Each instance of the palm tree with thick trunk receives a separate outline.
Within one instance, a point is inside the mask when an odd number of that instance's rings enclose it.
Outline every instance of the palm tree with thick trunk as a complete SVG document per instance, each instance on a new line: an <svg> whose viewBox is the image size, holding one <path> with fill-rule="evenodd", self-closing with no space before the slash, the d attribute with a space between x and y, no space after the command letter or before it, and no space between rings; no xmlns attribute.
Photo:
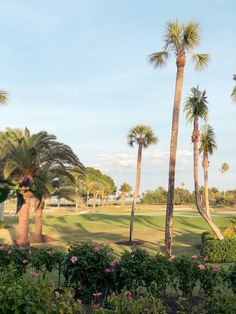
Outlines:
<svg viewBox="0 0 236 314"><path fill-rule="evenodd" d="M19 245L28 245L28 238L29 212L31 198L35 196L31 193L28 193L27 188L27 184L32 185L36 189L38 185L45 186L45 169L51 172L55 169L58 171L64 171L68 168L73 166L82 169L83 167L78 158L73 152L69 146L56 141L56 137L43 131L32 135L26 127L25 130L13 129L8 128L6 131L1 133L1 137L4 141L3 149L0 152L0 158L3 162L3 171L4 177L10 179L19 185L19 189L18 198L20 202L18 203L17 210L19 217L19 223L17 243ZM37 210L41 210L41 206L39 206Z"/></svg>
<svg viewBox="0 0 236 314"><path fill-rule="evenodd" d="M211 126L207 124L207 125L204 126L201 136L200 144L199 153L202 154L202 164L204 175L204 187L205 205L206 211L208 215L209 217L210 215L209 202L209 191L208 177L209 159L209 155L212 155L215 149L216 151L217 147L214 130Z"/></svg>
<svg viewBox="0 0 236 314"><path fill-rule="evenodd" d="M134 215L136 206L137 198L139 194L140 187L141 173L142 153L143 149L147 149L150 145L155 144L159 141L150 127L145 125L137 125L130 130L127 137L128 141L128 144L130 147L134 147L135 143L138 147L137 168L136 175L136 179L135 190L132 204L130 222L130 227L129 240L131 244L133 241L133 237Z"/></svg>
<svg viewBox="0 0 236 314"><path fill-rule="evenodd" d="M193 54L193 52L200 42L199 23L191 22L184 24L179 23L177 19L176 21L167 23L166 27L166 31L164 39L164 46L162 51L156 52L150 55L149 60L154 66L156 68L165 66L171 54L175 56L177 70L175 86L174 103L173 109L172 124L170 147L169 171L168 192L166 215L165 242L166 254L170 256L172 253L171 243L172 245L173 219L173 203L175 183L175 176L176 158L178 134L180 106L184 76L184 71L187 53L192 53L192 58L195 64L195 70L202 70L207 66L209 59L209 54Z"/></svg>
<svg viewBox="0 0 236 314"><path fill-rule="evenodd" d="M236 84L233 88L231 96L233 101L236 102ZM236 76L234 73L233 77L233 81L234 79L236 82Z"/></svg>

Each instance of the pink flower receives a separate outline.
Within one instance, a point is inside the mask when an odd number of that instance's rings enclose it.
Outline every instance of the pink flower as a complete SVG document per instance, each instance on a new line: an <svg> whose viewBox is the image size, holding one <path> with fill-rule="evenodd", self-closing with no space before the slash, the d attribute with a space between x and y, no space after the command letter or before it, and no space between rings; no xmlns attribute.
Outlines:
<svg viewBox="0 0 236 314"><path fill-rule="evenodd" d="M11 255L12 254L12 250L8 250L8 253L6 254Z"/></svg>
<svg viewBox="0 0 236 314"><path fill-rule="evenodd" d="M4 246L0 246L0 250L4 250Z"/></svg>
<svg viewBox="0 0 236 314"><path fill-rule="evenodd" d="M48 283L49 286L54 286L54 281L53 280L49 280Z"/></svg>
<svg viewBox="0 0 236 314"><path fill-rule="evenodd" d="M201 264L199 264L198 267L200 270L204 270L205 269L205 265Z"/></svg>
<svg viewBox="0 0 236 314"><path fill-rule="evenodd" d="M102 292L95 292L97 293L93 293L93 295L95 298L99 298L102 294Z"/></svg>
<svg viewBox="0 0 236 314"><path fill-rule="evenodd" d="M208 257L204 257L204 259L202 259L206 262L209 262L209 258Z"/></svg>
<svg viewBox="0 0 236 314"><path fill-rule="evenodd" d="M110 251L105 254L108 256L109 256L113 253Z"/></svg>
<svg viewBox="0 0 236 314"><path fill-rule="evenodd" d="M34 278L38 276L39 275L35 272L30 272L30 275Z"/></svg>
<svg viewBox="0 0 236 314"><path fill-rule="evenodd" d="M95 309L99 309L100 308L100 304L93 304L93 308Z"/></svg>
<svg viewBox="0 0 236 314"><path fill-rule="evenodd" d="M214 273L218 272L218 268L214 267L213 269L212 267L212 272Z"/></svg>
<svg viewBox="0 0 236 314"><path fill-rule="evenodd" d="M124 294L124 296L129 297L133 296L132 295L132 292L130 291L126 291Z"/></svg>
<svg viewBox="0 0 236 314"><path fill-rule="evenodd" d="M193 255L192 258L193 259L198 259L198 256L197 255Z"/></svg>
<svg viewBox="0 0 236 314"><path fill-rule="evenodd" d="M101 250L102 249L98 246L95 246L95 252L97 252Z"/></svg>
<svg viewBox="0 0 236 314"><path fill-rule="evenodd" d="M48 250L47 253L49 255L53 254L52 253L52 251Z"/></svg>
<svg viewBox="0 0 236 314"><path fill-rule="evenodd" d="M114 267L116 264L117 263L116 260L112 260L112 262L110 264L111 267Z"/></svg>
<svg viewBox="0 0 236 314"><path fill-rule="evenodd" d="M78 258L76 256L72 256L71 258L71 262L74 264L77 262Z"/></svg>
<svg viewBox="0 0 236 314"><path fill-rule="evenodd" d="M173 260L170 256L166 261L169 263L171 263Z"/></svg>
<svg viewBox="0 0 236 314"><path fill-rule="evenodd" d="M27 258L26 260L25 258L23 261L22 259L22 264L27 264L28 262Z"/></svg>
<svg viewBox="0 0 236 314"><path fill-rule="evenodd" d="M111 271L111 269L107 268L105 270L106 273L110 273Z"/></svg>

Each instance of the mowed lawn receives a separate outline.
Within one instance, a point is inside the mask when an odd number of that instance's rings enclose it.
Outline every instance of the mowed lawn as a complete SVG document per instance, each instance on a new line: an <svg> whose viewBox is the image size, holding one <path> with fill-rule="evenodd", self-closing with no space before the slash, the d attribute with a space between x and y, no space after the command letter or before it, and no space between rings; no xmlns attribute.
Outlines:
<svg viewBox="0 0 236 314"><path fill-rule="evenodd" d="M67 248L69 242L81 240L91 240L101 242L110 243L118 255L124 250L129 248L129 246L119 245L117 242L128 240L129 230L130 206L106 206L102 208L98 207L95 212L87 209L81 209L77 211L68 208L52 209L44 212L44 234L54 237L55 241L46 244L53 247ZM176 207L174 214L174 224L173 253L176 255L186 254L190 255L199 253L201 241L201 233L209 229L206 223L200 216L194 207ZM138 245L153 253L164 252L164 238L165 210L164 206L139 205L135 214L134 239L143 243ZM221 208L213 210L212 217L215 223L220 227L229 226L231 218L236 218L236 209L230 208ZM5 221L12 226L7 230L0 229L0 241L10 242L12 238L15 238L17 227L17 216L6 216ZM30 230L33 231L34 227L33 211L30 220Z"/></svg>

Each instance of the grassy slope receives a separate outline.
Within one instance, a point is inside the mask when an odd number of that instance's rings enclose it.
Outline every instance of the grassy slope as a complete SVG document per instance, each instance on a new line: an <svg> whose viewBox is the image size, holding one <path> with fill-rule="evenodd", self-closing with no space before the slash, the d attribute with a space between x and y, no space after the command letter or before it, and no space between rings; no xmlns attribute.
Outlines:
<svg viewBox="0 0 236 314"><path fill-rule="evenodd" d="M65 248L68 242L79 240L92 240L100 242L109 242L115 249L118 254L123 250L129 248L115 244L116 241L128 241L129 221L130 209L128 206L124 207L109 207L98 208L95 213L90 212L81 214L76 212L63 209L46 212L44 216L44 233L49 235L58 240L49 244L55 247ZM198 254L200 245L200 236L203 231L208 230L208 226L195 210L190 208L176 208L174 220L174 237L173 242L174 250L174 254L178 255L185 254ZM136 211L134 235L135 240L143 240L143 246L151 252L163 251L164 237L165 212L163 206L149 206L143 205ZM229 213L227 209L226 208L215 211L212 215L214 221L220 227L226 226L230 223L230 219L235 216L234 212ZM16 226L17 218L14 216L7 216L6 221L13 226L10 230L11 232L8 239L1 232L0 240L10 241L10 237L14 238L16 233ZM33 230L33 218L31 218L31 230Z"/></svg>

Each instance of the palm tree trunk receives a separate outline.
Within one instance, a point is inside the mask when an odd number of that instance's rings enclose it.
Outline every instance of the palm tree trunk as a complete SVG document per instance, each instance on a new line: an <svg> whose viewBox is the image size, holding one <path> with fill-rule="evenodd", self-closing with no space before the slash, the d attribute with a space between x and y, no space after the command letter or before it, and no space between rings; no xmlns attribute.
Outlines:
<svg viewBox="0 0 236 314"><path fill-rule="evenodd" d="M203 160L202 164L204 172L204 186L205 202L205 206L207 215L210 216L209 201L208 184L208 169L209 163L207 154L204 153Z"/></svg>
<svg viewBox="0 0 236 314"><path fill-rule="evenodd" d="M123 192L121 195L121 205L124 206L125 204L125 196Z"/></svg>
<svg viewBox="0 0 236 314"><path fill-rule="evenodd" d="M135 191L133 200L132 204L130 222L130 230L129 241L132 242L133 242L133 234L134 218L134 214L136 206L137 198L139 193L141 176L141 170L142 152L142 144L140 143L138 147L138 152L137 165L136 180Z"/></svg>
<svg viewBox="0 0 236 314"><path fill-rule="evenodd" d="M1 202L0 205L0 222L3 222L4 220L4 202Z"/></svg>
<svg viewBox="0 0 236 314"><path fill-rule="evenodd" d="M214 224L211 218L203 208L200 198L199 188L198 177L198 165L199 151L198 144L200 137L200 133L198 129L198 119L195 119L194 124L194 129L192 138L194 145L194 180L195 196L196 204L198 211L200 214L208 224L215 234L219 240L225 239L224 238L218 227Z"/></svg>
<svg viewBox="0 0 236 314"><path fill-rule="evenodd" d="M95 211L96 207L97 194L95 192L93 200L93 211Z"/></svg>
<svg viewBox="0 0 236 314"><path fill-rule="evenodd" d="M86 199L86 207L90 206L89 205L88 203L89 201L89 192L87 192Z"/></svg>
<svg viewBox="0 0 236 314"><path fill-rule="evenodd" d="M36 242L43 242L43 215L44 203L45 205L44 200L42 200L35 212L35 234Z"/></svg>
<svg viewBox="0 0 236 314"><path fill-rule="evenodd" d="M184 53L177 56L176 61L177 69L175 89L174 103L172 121L172 126L170 148L169 173L168 192L166 213L166 217L165 240L165 248L167 256L171 256L172 252L172 246L171 248L172 243L173 221L173 203L175 183L175 171L176 161L177 143L178 137L179 117L181 98L184 75L185 57Z"/></svg>
<svg viewBox="0 0 236 314"><path fill-rule="evenodd" d="M24 196L24 200L25 202L22 206L19 212L19 221L18 236L16 241L17 245L22 246L28 246L29 244L28 238L29 228L29 215L30 201L30 197L26 196Z"/></svg>

